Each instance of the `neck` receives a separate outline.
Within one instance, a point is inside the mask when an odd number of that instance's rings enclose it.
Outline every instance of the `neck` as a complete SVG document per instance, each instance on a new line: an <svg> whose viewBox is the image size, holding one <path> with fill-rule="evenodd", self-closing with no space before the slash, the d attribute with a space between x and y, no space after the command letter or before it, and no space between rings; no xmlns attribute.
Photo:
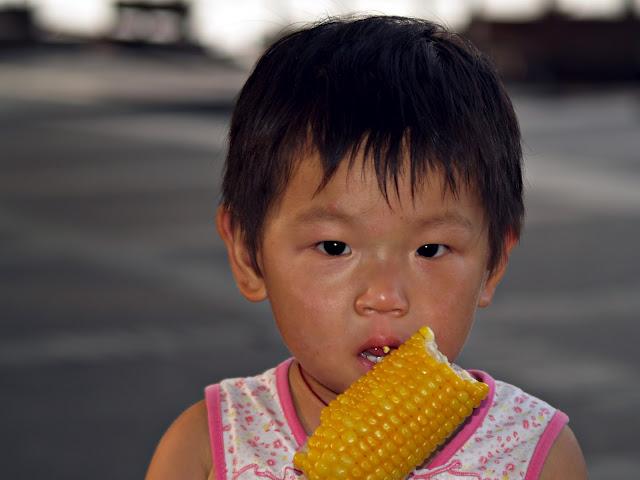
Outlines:
<svg viewBox="0 0 640 480"><path fill-rule="evenodd" d="M302 372L297 360L294 360L290 365L288 374L289 384L296 412L301 423L308 436L320 425L320 412L335 395L320 385L311 377L307 374Z"/></svg>

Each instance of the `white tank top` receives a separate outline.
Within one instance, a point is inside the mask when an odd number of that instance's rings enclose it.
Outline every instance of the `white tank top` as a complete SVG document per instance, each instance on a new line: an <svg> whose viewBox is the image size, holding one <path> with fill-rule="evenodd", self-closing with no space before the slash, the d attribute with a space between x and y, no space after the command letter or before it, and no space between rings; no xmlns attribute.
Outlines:
<svg viewBox="0 0 640 480"><path fill-rule="evenodd" d="M471 370L472 375L490 386L489 395L474 412L469 420L427 464L417 468L408 478L418 480L488 479L503 480L533 480L538 478L547 455L557 436L569 420L561 411L509 384L495 380L485 373ZM303 476L292 464L293 454L306 442L307 436L296 414L288 383L288 369L293 359L288 359L276 367L254 377L228 379L205 388L212 456L218 479L239 480L262 478L273 480L303 480Z"/></svg>

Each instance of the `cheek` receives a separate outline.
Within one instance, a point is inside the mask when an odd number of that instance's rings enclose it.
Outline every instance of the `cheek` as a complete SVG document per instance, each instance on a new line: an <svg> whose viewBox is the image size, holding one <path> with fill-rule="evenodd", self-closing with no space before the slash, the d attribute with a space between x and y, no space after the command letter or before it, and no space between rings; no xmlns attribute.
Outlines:
<svg viewBox="0 0 640 480"><path fill-rule="evenodd" d="M270 275L266 279L268 296L276 322L287 345L291 348L304 348L310 351L319 350L325 351L333 346L343 325L350 317L346 310L349 304L348 292L333 283L326 280L318 282L317 277L307 274L303 269L290 268L281 271L270 270ZM324 346L318 343L325 342Z"/></svg>
<svg viewBox="0 0 640 480"><path fill-rule="evenodd" d="M310 259L308 255L292 255L286 267L273 271L277 277L276 282L281 294L280 300L289 301L290 298L298 307L314 313L325 311L334 311L342 309L347 305L349 296L353 293L350 288L352 273L350 269L336 267L328 262L324 264L320 263L315 259Z"/></svg>
<svg viewBox="0 0 640 480"><path fill-rule="evenodd" d="M475 269L467 268L470 266L460 262L460 265L451 265L450 267L439 272L432 278L427 279L422 290L425 298L425 303L433 306L435 311L439 312L443 315L461 314L463 312L473 312L475 309L480 289L480 278Z"/></svg>
<svg viewBox="0 0 640 480"><path fill-rule="evenodd" d="M421 297L422 311L427 312L426 323L430 324L436 335L436 339L440 349L452 361L458 355L466 340L474 320L479 291L479 287L476 277L472 275L468 276L464 275L453 275L441 278L433 288L424 289Z"/></svg>
<svg viewBox="0 0 640 480"><path fill-rule="evenodd" d="M320 282L307 275L287 275L282 281L278 282L279 286L277 290L273 290L269 297L279 308L279 313L286 314L296 312L300 317L298 322L310 323L312 319L323 319L323 323L331 320L337 312L341 311L343 305L346 300L346 293L337 286L326 282Z"/></svg>

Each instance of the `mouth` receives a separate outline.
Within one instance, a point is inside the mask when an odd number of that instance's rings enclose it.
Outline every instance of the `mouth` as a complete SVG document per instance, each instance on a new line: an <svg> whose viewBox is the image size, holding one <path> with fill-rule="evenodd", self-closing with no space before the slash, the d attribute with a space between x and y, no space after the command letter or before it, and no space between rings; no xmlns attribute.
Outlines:
<svg viewBox="0 0 640 480"><path fill-rule="evenodd" d="M392 351L396 349L396 347L392 347L386 345L382 346L375 346L362 351L359 355L361 358L366 360L372 364L376 364L383 360L388 354Z"/></svg>

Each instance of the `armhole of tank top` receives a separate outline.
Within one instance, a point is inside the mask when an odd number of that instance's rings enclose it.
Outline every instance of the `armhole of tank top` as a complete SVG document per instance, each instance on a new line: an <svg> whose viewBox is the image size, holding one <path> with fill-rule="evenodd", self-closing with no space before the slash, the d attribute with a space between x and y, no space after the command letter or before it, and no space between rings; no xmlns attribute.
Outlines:
<svg viewBox="0 0 640 480"><path fill-rule="evenodd" d="M224 442L222 424L220 398L220 385L217 384L206 387L205 392L205 399L207 408L209 435L212 458L212 463L216 473L216 480L227 479L227 473L224 449Z"/></svg>
<svg viewBox="0 0 640 480"><path fill-rule="evenodd" d="M557 410L546 427L543 433L539 438L525 475L525 480L537 480L541 473L547 457L553 445L559 434L568 422L568 416L563 412Z"/></svg>
<svg viewBox="0 0 640 480"><path fill-rule="evenodd" d="M450 460L462 446L466 443L482 424L490 409L494 401L495 393L495 381L488 373L478 370L469 370L473 377L485 383L489 386L489 392L487 396L475 410L465 425L444 447L441 451L437 453L431 461L427 464L427 468L431 469L442 466Z"/></svg>

